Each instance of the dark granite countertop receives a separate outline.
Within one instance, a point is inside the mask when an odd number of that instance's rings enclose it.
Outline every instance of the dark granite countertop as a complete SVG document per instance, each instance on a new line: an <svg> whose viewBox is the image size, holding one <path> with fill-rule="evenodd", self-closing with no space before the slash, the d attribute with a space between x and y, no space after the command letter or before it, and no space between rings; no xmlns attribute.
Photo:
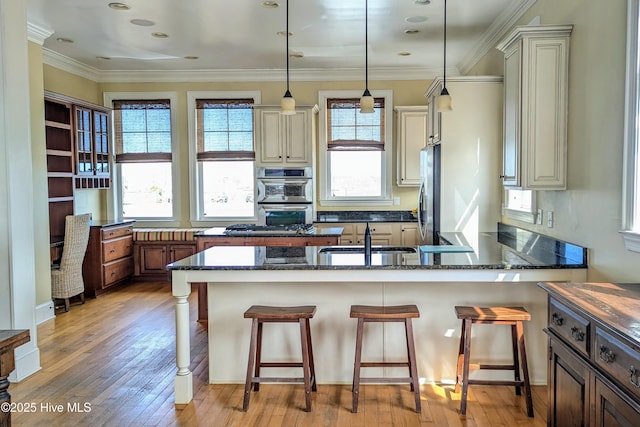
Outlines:
<svg viewBox="0 0 640 427"><path fill-rule="evenodd" d="M91 227L101 228L121 225L132 224L136 221L134 220L119 220L121 221L113 220L93 220L89 223Z"/></svg>
<svg viewBox="0 0 640 427"><path fill-rule="evenodd" d="M420 269L587 269L586 249L575 245L530 232L522 233L514 238L513 227L499 225L499 232L479 233L473 241L469 241L460 233L442 233L443 238L447 240L454 246L465 246L469 252L451 252L437 253L438 247L419 246L399 248L387 246L372 246L371 263L367 266L362 248L357 246L301 247L266 247L262 246L228 247L213 247L167 266L168 270L325 270L348 269L396 269L401 270ZM541 247L537 244L541 241L546 242Z"/></svg>
<svg viewBox="0 0 640 427"><path fill-rule="evenodd" d="M317 211L316 216L316 223L347 222L417 222L417 218L409 211L392 210L388 211Z"/></svg>
<svg viewBox="0 0 640 427"><path fill-rule="evenodd" d="M281 233L274 232L267 235L263 234L254 234L250 233L242 234L236 232L232 235L224 234L225 227L215 227L199 232L194 235L195 238L201 237L214 238L231 238L236 237L240 238L249 237L290 237L294 238L317 237L340 237L343 232L343 227L314 228L311 232L301 234Z"/></svg>

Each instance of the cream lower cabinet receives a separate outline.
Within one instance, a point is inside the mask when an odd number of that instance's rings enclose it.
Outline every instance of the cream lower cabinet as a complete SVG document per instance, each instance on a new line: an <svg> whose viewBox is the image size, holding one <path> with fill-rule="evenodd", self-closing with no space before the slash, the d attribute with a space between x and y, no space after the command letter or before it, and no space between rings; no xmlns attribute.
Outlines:
<svg viewBox="0 0 640 427"><path fill-rule="evenodd" d="M268 166L313 166L313 153L315 145L315 115L318 110L317 107L297 107L295 115L281 115L279 106L255 106L255 124L257 164Z"/></svg>
<svg viewBox="0 0 640 427"><path fill-rule="evenodd" d="M398 106L394 108L396 115L396 129L397 133L396 137L397 151L397 173L396 182L399 187L412 186L416 187L420 185L420 150L427 145L429 126L428 122L429 120L428 108L425 106Z"/></svg>
<svg viewBox="0 0 640 427"><path fill-rule="evenodd" d="M417 223L392 223L370 222L369 226L372 238L372 245L393 245L414 246L419 244L419 236ZM329 223L325 224L315 224L315 228L330 227L343 227L343 232L340 238L340 245L364 245L364 236L366 227L366 223Z"/></svg>
<svg viewBox="0 0 640 427"><path fill-rule="evenodd" d="M568 77L570 35L572 30L572 25L546 26L519 26L496 47L504 53L504 125L502 182L504 187L537 190L566 190Z"/></svg>

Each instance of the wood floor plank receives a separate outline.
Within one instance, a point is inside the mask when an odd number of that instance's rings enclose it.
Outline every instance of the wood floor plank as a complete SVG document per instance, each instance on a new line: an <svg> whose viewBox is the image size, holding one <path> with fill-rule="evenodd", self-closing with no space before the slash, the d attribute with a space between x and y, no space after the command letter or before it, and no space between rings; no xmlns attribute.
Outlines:
<svg viewBox="0 0 640 427"><path fill-rule="evenodd" d="M403 426L469 427L528 426L542 427L546 425L547 407L547 387L533 386L534 418L527 417L524 397L515 396L511 387L470 387L467 416L459 415L460 394L453 393L453 386L421 385L422 413L416 414L413 395L407 384L387 385L366 384L362 386L358 414L351 414L352 393L350 384L327 385L320 383L312 398L312 413L304 412L304 390L301 384L262 384L259 392L252 393L249 411L242 412L243 384L208 384L207 325L193 322L190 328L194 398L190 404L177 406L173 404L173 384L175 373L175 333L174 300L167 282L137 282L96 299L88 299L85 305L74 304L68 313L58 312L57 317L38 326L38 344L40 349L42 370L9 388L13 402L34 403L38 411L31 413L14 413L12 419L14 426L90 426L106 425L129 426L222 426L227 427L336 426L340 427ZM191 318L196 319L198 296L194 293L189 298ZM91 412L78 412L86 402ZM62 405L62 412L45 409Z"/></svg>

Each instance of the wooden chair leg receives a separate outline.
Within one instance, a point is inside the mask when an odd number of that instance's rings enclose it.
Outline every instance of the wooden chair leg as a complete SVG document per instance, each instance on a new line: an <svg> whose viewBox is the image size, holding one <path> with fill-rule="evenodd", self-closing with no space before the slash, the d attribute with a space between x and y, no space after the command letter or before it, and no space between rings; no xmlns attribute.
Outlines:
<svg viewBox="0 0 640 427"><path fill-rule="evenodd" d="M362 346L364 318L358 318L357 330L356 343L355 357L354 368L354 375L352 389L352 413L357 413L358 408L360 377L361 362Z"/></svg>
<svg viewBox="0 0 640 427"><path fill-rule="evenodd" d="M85 296L83 291L81 294L80 292L80 299L82 304L85 304Z"/></svg>
<svg viewBox="0 0 640 427"><path fill-rule="evenodd" d="M252 374L254 366L258 333L258 318L253 318L252 323L250 345L246 379L244 391L243 406L243 410L245 413L248 409L251 389L252 381Z"/></svg>
<svg viewBox="0 0 640 427"><path fill-rule="evenodd" d="M518 341L520 349L520 355L524 379L524 387L527 410L528 417L534 417L534 412L533 407L531 390L530 385L530 380L527 361L525 344L523 324L521 321L518 321L516 325L517 329Z"/></svg>
<svg viewBox="0 0 640 427"><path fill-rule="evenodd" d="M305 319L301 318L299 321L302 351L303 383L304 381L305 400L306 406L305 411L310 413L311 409L311 381L308 339L307 328L305 324Z"/></svg>
<svg viewBox="0 0 640 427"><path fill-rule="evenodd" d="M471 333L472 319L465 319L462 321L466 324L463 325L464 335L463 334L464 340L463 365L462 372L462 390L460 412L461 415L465 415L466 413L468 389L470 357L471 339Z"/></svg>
<svg viewBox="0 0 640 427"><path fill-rule="evenodd" d="M254 378L260 378L261 360L262 339L263 327L263 322L258 320L257 331L256 346L255 355L256 353L255 362L255 371ZM254 392L259 392L260 383L258 382L253 382L253 388Z"/></svg>
<svg viewBox="0 0 640 427"><path fill-rule="evenodd" d="M411 380L411 388L414 393L416 410L417 413L421 413L421 408L420 391L417 370L417 364L415 352L415 344L413 338L412 319L408 317L405 321L405 327L408 351L409 369Z"/></svg>
<svg viewBox="0 0 640 427"><path fill-rule="evenodd" d="M64 301L64 308L65 312L68 312L70 309L70 300L69 298L65 298Z"/></svg>
<svg viewBox="0 0 640 427"><path fill-rule="evenodd" d="M459 394L460 390L460 387L462 383L462 376L464 357L464 348L465 332L466 324L463 319L461 329L461 333L459 345L459 350L457 362L456 379L455 387L454 392Z"/></svg>
<svg viewBox="0 0 640 427"><path fill-rule="evenodd" d="M520 366L518 354L518 345L517 328L516 323L511 326L512 340L513 364L514 374L514 381L519 382L521 381L520 376ZM517 384L515 387L515 391L516 395L521 395L521 386Z"/></svg>
<svg viewBox="0 0 640 427"><path fill-rule="evenodd" d="M315 367L313 353L313 349L310 328L310 323L309 319L305 319L305 322L307 334L308 349L310 368L310 373L312 381L311 384L311 390L317 393L317 384L316 380Z"/></svg>

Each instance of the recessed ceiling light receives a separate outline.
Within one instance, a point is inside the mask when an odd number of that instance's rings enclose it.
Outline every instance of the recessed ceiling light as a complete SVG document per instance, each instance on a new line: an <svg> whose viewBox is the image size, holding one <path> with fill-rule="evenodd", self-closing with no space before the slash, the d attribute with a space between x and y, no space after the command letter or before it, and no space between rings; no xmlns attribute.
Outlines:
<svg viewBox="0 0 640 427"><path fill-rule="evenodd" d="M416 34L420 32L420 30L414 29L408 29L403 31L405 32L403 33L410 35Z"/></svg>
<svg viewBox="0 0 640 427"><path fill-rule="evenodd" d="M261 5L266 8L275 8L279 7L279 4L275 1L263 1Z"/></svg>
<svg viewBox="0 0 640 427"><path fill-rule="evenodd" d="M200 58L197 56L184 56L184 59L191 60L196 60Z"/></svg>
<svg viewBox="0 0 640 427"><path fill-rule="evenodd" d="M411 54L412 53L408 52L404 51L406 52L399 52L398 55L401 56L410 56Z"/></svg>
<svg viewBox="0 0 640 427"><path fill-rule="evenodd" d="M141 26L151 26L155 25L155 22L149 20L143 19L132 19L130 22L131 24Z"/></svg>
<svg viewBox="0 0 640 427"><path fill-rule="evenodd" d="M59 37L55 39L58 40L56 41L63 43L74 43L74 40L73 40L69 38L61 37Z"/></svg>
<svg viewBox="0 0 640 427"><path fill-rule="evenodd" d="M281 31L277 32L277 35L280 36L285 37L287 33L285 32L287 31ZM293 33L291 32L288 33L289 36L293 36Z"/></svg>
<svg viewBox="0 0 640 427"><path fill-rule="evenodd" d="M431 3L431 0L414 0L414 3L420 5L427 5Z"/></svg>
<svg viewBox="0 0 640 427"><path fill-rule="evenodd" d="M427 20L427 17L423 16L413 16L405 19L405 21L413 23L419 23L423 22Z"/></svg>
<svg viewBox="0 0 640 427"><path fill-rule="evenodd" d="M108 4L109 7L116 10L129 10L130 8L131 7L123 3L113 2Z"/></svg>
<svg viewBox="0 0 640 427"><path fill-rule="evenodd" d="M95 58L102 60L111 60L111 58L110 57L102 56L98 56Z"/></svg>
<svg viewBox="0 0 640 427"><path fill-rule="evenodd" d="M155 32L151 33L152 36L158 38L168 38L169 36L168 34L160 32Z"/></svg>

